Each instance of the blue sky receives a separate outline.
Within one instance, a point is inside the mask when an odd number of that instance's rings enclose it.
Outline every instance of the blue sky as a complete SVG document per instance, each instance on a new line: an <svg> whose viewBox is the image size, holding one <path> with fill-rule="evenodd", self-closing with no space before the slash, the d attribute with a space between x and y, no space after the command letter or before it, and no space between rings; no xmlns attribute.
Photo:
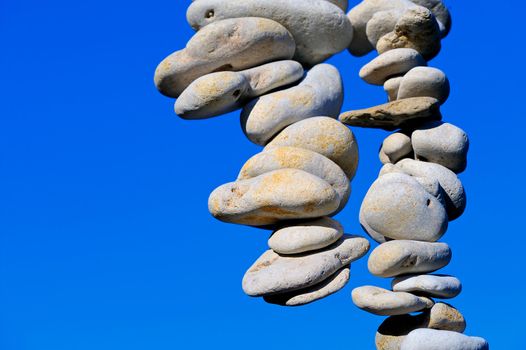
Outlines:
<svg viewBox="0 0 526 350"><path fill-rule="evenodd" d="M173 101L158 94L152 83L154 68L164 56L183 47L193 32L184 19L188 0L133 2L125 1L0 1L0 349L7 350L201 349L216 348L243 349L318 349L322 346L355 349L374 349L374 332L383 319L358 310L349 298L352 288L366 284L387 286L390 281L369 275L364 258L352 266L350 283L341 293L302 308L281 308L243 295L240 281L246 269L266 249L266 231L218 222L207 213L207 196L217 186L234 179L245 160L259 151L240 131L238 112L205 121L184 121L173 115ZM487 337L493 349L524 349L522 303L526 289L524 278L524 147L524 19L525 3L510 0L471 2L449 0L454 23L440 55L429 64L447 72L453 89L443 109L444 118L468 131L471 141L468 170L461 175L469 197L466 214L452 223L443 240L452 245L453 262L442 272L457 275L465 285L462 294L451 302L467 317L467 333ZM363 233L357 219L360 202L381 167L376 152L386 132L354 128L360 147L361 161L349 206L337 216L349 233ZM363 83L356 73L373 55L356 59L345 51L328 61L341 69L346 89L344 111L385 102L383 89Z"/></svg>

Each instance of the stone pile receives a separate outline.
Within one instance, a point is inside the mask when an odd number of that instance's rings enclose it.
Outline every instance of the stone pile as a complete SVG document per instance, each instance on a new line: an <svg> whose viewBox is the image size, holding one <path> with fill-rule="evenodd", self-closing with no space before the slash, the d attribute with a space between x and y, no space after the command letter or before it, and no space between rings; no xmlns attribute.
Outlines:
<svg viewBox="0 0 526 350"><path fill-rule="evenodd" d="M391 291L372 286L356 287L351 296L358 307L375 314L389 316L378 329L376 344L378 349L488 349L484 339L464 336L465 321L461 313L448 304L433 300L453 298L460 293L461 285L457 277L429 274L447 265L452 257L448 244L437 242L447 230L448 222L462 215L466 204L464 189L457 175L465 169L469 138L459 127L441 121L440 107L449 97L449 81L441 70L427 66L427 62L439 53L442 39L448 34L451 24L448 10L440 0L364 0L346 15L347 0L194 0L187 10L187 21L197 31L184 48L166 57L156 69L154 80L160 93L176 99L175 113L185 119L205 119L241 109L240 118L242 130L248 139L264 148L243 165L236 180L218 187L209 195L209 212L221 221L272 230L267 249L246 272L242 284L245 293L275 304L291 306L303 305L325 297L343 288L350 279L350 263L366 255L370 242L363 237L345 234L342 225L332 217L344 208L349 198L358 163L358 148L353 132L343 124L396 131L385 139L380 151L380 159L384 165L379 176L367 193L360 211L360 222L367 233L380 244L369 257L368 270L378 277L394 277ZM389 98L386 104L340 114L343 101L343 86L339 71L323 61L346 48L354 55L361 56L375 49L380 54L358 73L367 83L383 86Z"/></svg>
<svg viewBox="0 0 526 350"><path fill-rule="evenodd" d="M447 243L437 242L445 234L449 222L461 216L466 206L465 190L457 174L465 170L469 142L466 133L458 127L441 121L440 105L447 101L450 90L449 81L441 70L427 66L427 62L440 52L440 41L448 32L451 21L447 10L440 0L413 1L397 0L373 1L364 0L349 13L355 34L349 50L355 55L363 55L376 48L379 55L360 69L359 76L369 84L384 86L389 103L344 113L338 119L351 126L397 130L383 141L379 154L383 166L377 180L373 183L362 202L359 218L361 225L368 235L380 244L369 256L368 269L374 275L380 277L393 277L390 290L372 286L364 286L353 289L352 298L356 306L370 313L389 317L379 326L375 340L377 350L406 350L421 349L450 350L489 349L485 339L463 335L466 325L463 315L451 305L435 299L452 299L461 292L461 283L456 277L432 273L448 265L453 254Z"/></svg>

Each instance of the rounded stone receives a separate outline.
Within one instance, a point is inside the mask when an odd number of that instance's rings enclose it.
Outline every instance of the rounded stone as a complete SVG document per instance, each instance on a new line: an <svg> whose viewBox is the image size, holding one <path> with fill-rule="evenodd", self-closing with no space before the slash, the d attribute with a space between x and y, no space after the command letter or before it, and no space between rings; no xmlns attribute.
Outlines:
<svg viewBox="0 0 526 350"><path fill-rule="evenodd" d="M260 145L264 145L285 127L301 120L320 115L338 118L343 101L343 85L339 72L334 66L327 64L318 64L307 72L306 76L297 86L267 94L248 103L243 109L241 116L241 125L246 136L253 142Z"/></svg>
<svg viewBox="0 0 526 350"><path fill-rule="evenodd" d="M363 310L374 314L383 316L407 314L408 313L423 310L432 306L433 302L429 299L413 295L409 293L401 292L394 292L381 288L373 286L363 286L354 289L352 292L352 300L356 306Z"/></svg>
<svg viewBox="0 0 526 350"><path fill-rule="evenodd" d="M423 6L431 10L435 16L438 22L441 32L441 36L444 37L448 34L451 27L451 17L449 11L446 6L442 0L410 0L414 3L418 5Z"/></svg>
<svg viewBox="0 0 526 350"><path fill-rule="evenodd" d="M400 132L397 132L390 135L383 141L380 153L384 153L389 162L394 164L399 161L399 160L408 156L412 153L412 149L411 138L405 134Z"/></svg>
<svg viewBox="0 0 526 350"><path fill-rule="evenodd" d="M393 10L381 11L375 13L369 21L366 26L366 32L367 38L373 47L375 47L379 39L385 35L391 32L396 25L398 21L404 12L398 9Z"/></svg>
<svg viewBox="0 0 526 350"><path fill-rule="evenodd" d="M362 79L371 84L376 85L383 85L389 78L406 73L417 66L426 66L427 63L419 52L410 48L397 48L385 52L380 55L361 68L359 75Z"/></svg>
<svg viewBox="0 0 526 350"><path fill-rule="evenodd" d="M403 76L398 76L388 79L384 84L384 90L388 95L388 101L393 101L397 100L398 92L400 84L403 78Z"/></svg>
<svg viewBox="0 0 526 350"><path fill-rule="evenodd" d="M448 224L448 218L445 210L441 203L418 183L408 175L393 173L384 175L377 179L369 189L361 205L360 214L369 227L383 236L394 239L406 239L432 242L437 240L446 232Z"/></svg>
<svg viewBox="0 0 526 350"><path fill-rule="evenodd" d="M334 119L322 116L310 118L300 121L289 126L279 133L264 149L267 150L280 146L289 146L307 149L321 154L330 159L340 166L351 181L354 177L358 164L358 147L357 142L352 131L340 122Z"/></svg>
<svg viewBox="0 0 526 350"><path fill-rule="evenodd" d="M452 276L438 275L410 275L395 278L392 282L392 287L393 291L408 292L414 293L420 295L445 299L453 298L459 295L462 289L462 286L460 280Z"/></svg>
<svg viewBox="0 0 526 350"><path fill-rule="evenodd" d="M187 10L187 20L192 27L197 30L217 21L237 17L260 17L273 20L281 24L288 29L295 39L297 46L294 59L307 65L314 65L347 48L353 37L353 29L349 20L341 9L333 3L323 0L297 1L267 0L201 0L192 3ZM262 54L266 55L266 50L261 50Z"/></svg>
<svg viewBox="0 0 526 350"><path fill-rule="evenodd" d="M327 247L338 240L343 234L343 228L339 222L328 217L324 217L316 220L291 223L275 231L269 239L268 244L271 249L277 253L282 254L297 254L316 250Z"/></svg>
<svg viewBox="0 0 526 350"><path fill-rule="evenodd" d="M399 86L397 98L401 99L413 97L420 97L425 96L437 98L443 104L449 96L450 88L449 82L444 72L436 68L430 67L415 67L405 74Z"/></svg>
<svg viewBox="0 0 526 350"><path fill-rule="evenodd" d="M467 163L467 155L469 148L469 140L467 134L461 129L449 123L433 122L425 125L412 133L412 144L415 151L415 155L418 159L443 165L458 174L465 170Z"/></svg>
<svg viewBox="0 0 526 350"><path fill-rule="evenodd" d="M444 267L450 262L452 254L448 245L444 243L434 243L405 240L396 240L383 243L373 250L369 257L368 264L368 269L373 275L381 277L392 277L406 274L425 273L437 270Z"/></svg>
<svg viewBox="0 0 526 350"><path fill-rule="evenodd" d="M210 213L216 218L222 221L255 226L272 225L282 220L314 218L332 214L338 209L340 202L339 196L329 183L318 177L298 169L280 169L263 174L254 178L228 183L216 188L209 197L208 205Z"/></svg>
<svg viewBox="0 0 526 350"><path fill-rule="evenodd" d="M285 27L278 23L268 19L251 17L253 18L235 18L218 22L204 28L195 34L187 44L185 49L175 52L164 59L156 69L154 79L155 85L162 94L171 97L178 97L193 81L202 76L217 71L236 71L246 69L276 60L286 60L293 57L296 45L292 36Z"/></svg>
<svg viewBox="0 0 526 350"><path fill-rule="evenodd" d="M402 350L489 350L489 344L483 338L477 337L470 337L460 333L451 331L420 328L410 332L403 341L400 348Z"/></svg>

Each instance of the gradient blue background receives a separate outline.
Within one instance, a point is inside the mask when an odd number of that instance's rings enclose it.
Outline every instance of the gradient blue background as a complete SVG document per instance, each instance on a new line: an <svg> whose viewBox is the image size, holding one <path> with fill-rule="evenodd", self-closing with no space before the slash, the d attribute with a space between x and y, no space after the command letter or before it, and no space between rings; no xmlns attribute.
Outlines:
<svg viewBox="0 0 526 350"><path fill-rule="evenodd" d="M184 121L173 115L173 101L158 94L151 81L156 64L170 52L183 48L193 32L184 19L188 1L65 1L0 1L0 350L206 349L215 348L240 349L374 349L374 332L383 319L358 310L349 297L353 287L368 284L387 286L390 280L372 277L366 270L366 258L352 265L352 280L343 291L322 301L301 308L281 308L243 295L240 284L244 272L266 247L266 231L216 222L207 211L207 196L216 186L234 179L243 163L260 149L245 138L239 128L238 112L205 121ZM524 2L507 0L477 2L449 0L454 23L451 35L444 40L442 54L429 64L447 71L453 91L443 110L445 119L464 128L472 138L468 170L461 175L470 198L466 214L452 223L444 238L454 250L453 262L442 272L460 276L465 291L451 302L468 318L467 334L486 336L493 349L525 349L523 305L526 290L524 279L524 197L524 56ZM361 200L380 169L376 151L386 132L354 128L360 147L361 161L351 201L338 217L350 233L363 233L356 218ZM358 69L374 56L355 58L344 52L328 61L341 69L346 89L344 110L372 105L385 101L383 89L365 84L357 76Z"/></svg>

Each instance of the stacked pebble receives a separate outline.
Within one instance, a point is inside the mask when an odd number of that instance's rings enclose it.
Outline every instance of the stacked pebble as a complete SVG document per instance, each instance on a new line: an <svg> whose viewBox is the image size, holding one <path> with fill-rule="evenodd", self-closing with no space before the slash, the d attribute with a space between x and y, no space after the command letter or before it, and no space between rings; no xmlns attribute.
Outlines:
<svg viewBox="0 0 526 350"><path fill-rule="evenodd" d="M184 49L173 53L161 62L156 71L155 82L160 93L177 98L174 111L184 119L203 119L241 109L241 127L248 139L264 148L243 166L236 181L220 186L209 197L209 210L214 217L225 222L262 227L274 230L268 242L269 247L245 274L242 285L247 295L262 297L269 303L292 306L305 304L325 297L343 288L349 280L351 262L364 256L369 249L369 241L362 237L345 234L340 223L330 217L346 206L351 190L350 181L354 177L358 162L358 148L353 133L337 119L343 102L343 86L339 72L335 67L321 62L332 55L347 48L352 39L352 25L345 13L347 0L313 0L308 2L293 0L240 0L236 1L196 0L188 7L187 16L189 23L197 32Z"/></svg>
<svg viewBox="0 0 526 350"><path fill-rule="evenodd" d="M379 157L384 166L364 198L360 211L360 222L365 231L381 245L372 251L368 261L368 269L373 275L381 277L394 277L390 290L372 286L364 286L353 289L352 300L360 308L376 315L389 316L379 327L376 336L376 348L384 350L412 350L416 349L453 350L489 349L488 343L483 338L463 336L466 325L463 315L451 305L433 300L455 298L461 291L461 283L456 277L431 273L446 266L451 260L451 250L447 244L437 242L447 230L448 223L462 215L466 205L466 195L457 174L465 170L469 144L467 134L458 127L441 121L440 106L447 100L450 86L447 77L441 70L427 66L427 61L437 55L441 48L440 40L448 33L451 22L448 11L440 0L409 1L405 0L364 0L349 12L355 35L349 49L353 55L364 55L375 48L380 54L360 70L360 77L370 84L383 86L388 96L388 103L370 108L343 113L339 119L348 125L397 131L386 138L381 147Z"/></svg>

